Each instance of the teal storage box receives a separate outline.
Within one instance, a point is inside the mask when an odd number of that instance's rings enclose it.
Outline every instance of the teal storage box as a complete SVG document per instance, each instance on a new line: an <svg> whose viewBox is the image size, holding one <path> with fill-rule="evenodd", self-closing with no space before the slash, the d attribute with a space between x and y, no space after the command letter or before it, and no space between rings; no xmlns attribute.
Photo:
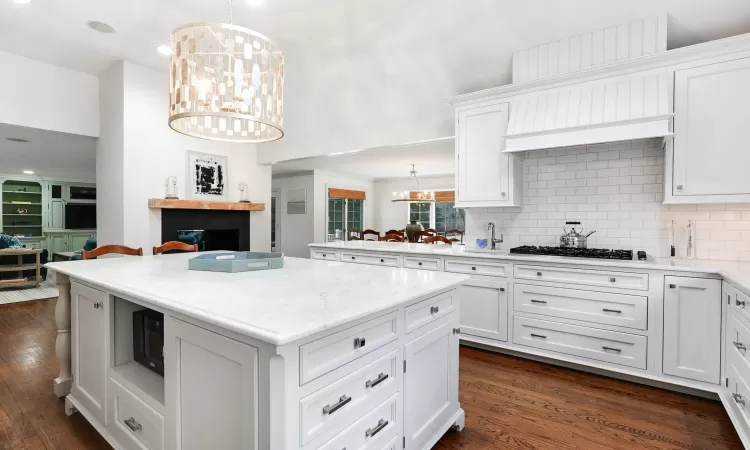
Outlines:
<svg viewBox="0 0 750 450"><path fill-rule="evenodd" d="M188 266L189 270L195 270L234 273L261 270L278 269L283 267L283 254L275 253L253 252L219 252L217 253L203 254L190 259Z"/></svg>

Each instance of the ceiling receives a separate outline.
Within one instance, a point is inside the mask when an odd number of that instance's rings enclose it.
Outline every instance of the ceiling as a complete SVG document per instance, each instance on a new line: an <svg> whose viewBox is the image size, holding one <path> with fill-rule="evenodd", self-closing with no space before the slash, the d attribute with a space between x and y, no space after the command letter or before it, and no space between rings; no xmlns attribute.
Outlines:
<svg viewBox="0 0 750 450"><path fill-rule="evenodd" d="M22 175L23 170L33 170L36 176L46 178L53 178L83 180L94 180L96 172L96 139L88 137L3 124L0 125L0 172L11 175L15 174ZM7 137L25 139L30 142L24 143L8 141Z"/></svg>
<svg viewBox="0 0 750 450"><path fill-rule="evenodd" d="M277 163L272 166L273 175L289 174L303 171L316 170L376 179L408 177L411 169L411 164L415 164L419 176L447 175L455 173L454 154L454 138L448 138L440 141L399 146L375 148L348 154L338 155L321 156Z"/></svg>

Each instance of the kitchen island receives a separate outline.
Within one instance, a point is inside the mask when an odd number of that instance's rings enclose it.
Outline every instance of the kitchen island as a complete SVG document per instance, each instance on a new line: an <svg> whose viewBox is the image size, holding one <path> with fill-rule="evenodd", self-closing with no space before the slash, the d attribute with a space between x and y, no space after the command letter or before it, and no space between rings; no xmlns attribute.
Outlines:
<svg viewBox="0 0 750 450"><path fill-rule="evenodd" d="M443 274L398 268L375 268L333 262L286 258L284 269L230 274L186 270L190 254L182 254L49 263L61 292L55 314L59 332L55 350L62 370L54 385L57 396L65 396L67 413L80 412L117 449L223 449L429 449L450 428L463 429L464 414L458 402L458 314L464 274ZM134 350L134 311L163 313L163 375L136 361ZM158 343L158 335L145 337Z"/></svg>

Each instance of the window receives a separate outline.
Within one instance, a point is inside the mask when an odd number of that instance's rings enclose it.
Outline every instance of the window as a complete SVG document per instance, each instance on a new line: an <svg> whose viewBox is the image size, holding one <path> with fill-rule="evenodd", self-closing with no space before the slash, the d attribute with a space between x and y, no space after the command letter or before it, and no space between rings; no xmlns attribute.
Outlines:
<svg viewBox="0 0 750 450"><path fill-rule="evenodd" d="M465 210L455 208L455 200L453 191L440 191L435 193L436 203L412 203L408 204L408 208L409 220L416 220L421 223L424 228L434 228L438 233L443 234L452 229L465 229Z"/></svg>
<svg viewBox="0 0 750 450"><path fill-rule="evenodd" d="M336 231L341 230L340 239L345 239L347 234L348 229L355 228L363 231L365 223L364 212L365 192L336 189L329 189L328 211L327 226L328 241L332 241L336 239Z"/></svg>

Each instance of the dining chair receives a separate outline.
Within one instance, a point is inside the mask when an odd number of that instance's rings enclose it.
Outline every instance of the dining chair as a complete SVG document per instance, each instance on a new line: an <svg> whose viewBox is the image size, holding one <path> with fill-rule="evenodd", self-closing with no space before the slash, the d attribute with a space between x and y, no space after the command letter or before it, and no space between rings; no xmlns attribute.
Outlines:
<svg viewBox="0 0 750 450"><path fill-rule="evenodd" d="M119 254L133 256L143 256L143 252L142 248L132 248L120 245L105 245L89 251L82 251L81 256L83 260L92 259L107 254Z"/></svg>
<svg viewBox="0 0 750 450"><path fill-rule="evenodd" d="M361 240L362 238L362 231L354 227L348 229L347 236L347 240Z"/></svg>
<svg viewBox="0 0 750 450"><path fill-rule="evenodd" d="M424 238L424 243L429 244L433 244L441 242L448 245L452 245L453 241L452 241L444 236L438 235L434 236L432 236Z"/></svg>
<svg viewBox="0 0 750 450"><path fill-rule="evenodd" d="M362 240L364 240L379 241L381 237L379 232L376 231L371 229L367 229L361 233ZM372 238L368 239L368 235L372 235L376 237Z"/></svg>
<svg viewBox="0 0 750 450"><path fill-rule="evenodd" d="M429 232L425 231L417 231L413 234L414 238L414 242L423 242L424 237L428 237L432 236Z"/></svg>
<svg viewBox="0 0 750 450"><path fill-rule="evenodd" d="M381 238L381 241L392 242L404 242L404 237L399 234L392 233L388 233Z"/></svg>
<svg viewBox="0 0 750 450"><path fill-rule="evenodd" d="M436 235L438 234L437 230L432 228L429 228L424 231L428 233L432 236Z"/></svg>
<svg viewBox="0 0 750 450"><path fill-rule="evenodd" d="M160 246L153 246L153 255L158 255L169 251L192 252L198 252L198 244L188 244L178 241L170 241Z"/></svg>
<svg viewBox="0 0 750 450"><path fill-rule="evenodd" d="M463 243L465 231L460 229L451 229L446 231L445 236L450 239L454 242L458 242ZM456 234L459 238L455 238Z"/></svg>
<svg viewBox="0 0 750 450"><path fill-rule="evenodd" d="M403 237L404 235L404 229L400 230L390 229L392 230L388 230L384 235L392 235L390 234L398 235Z"/></svg>

